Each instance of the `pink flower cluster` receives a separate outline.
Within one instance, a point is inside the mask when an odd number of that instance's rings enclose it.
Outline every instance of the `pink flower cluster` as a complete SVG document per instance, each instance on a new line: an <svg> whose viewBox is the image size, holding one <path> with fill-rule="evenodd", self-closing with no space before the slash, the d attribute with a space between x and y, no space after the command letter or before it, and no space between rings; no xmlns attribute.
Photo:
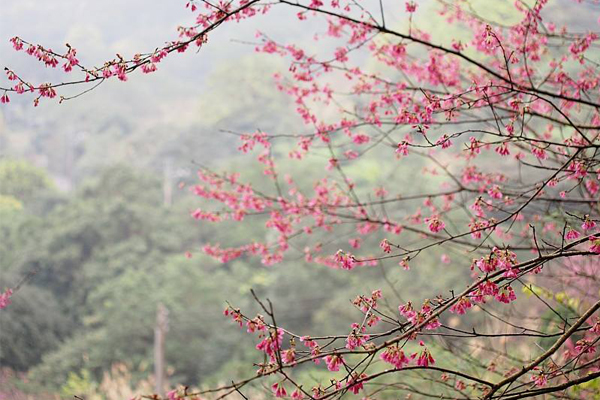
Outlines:
<svg viewBox="0 0 600 400"><path fill-rule="evenodd" d="M281 351L281 347L284 335L284 331L280 328L276 330L272 329L267 333L263 333L259 334L259 337L263 336L263 340L256 346L256 349L262 351L269 356L271 362L277 362L277 353Z"/></svg>
<svg viewBox="0 0 600 400"><path fill-rule="evenodd" d="M354 268L357 262L353 255L346 253L343 250L339 249L335 256L335 260L343 270L350 270Z"/></svg>
<svg viewBox="0 0 600 400"><path fill-rule="evenodd" d="M339 371L340 367L340 366L344 365L344 361L342 355L334 354L330 355L326 355L325 360L328 370L334 372Z"/></svg>
<svg viewBox="0 0 600 400"><path fill-rule="evenodd" d="M360 327L357 323L352 323L352 332L348 336L346 340L346 349L353 350L357 348L362 346L369 341L370 335L365 333L367 328L364 326Z"/></svg>
<svg viewBox="0 0 600 400"><path fill-rule="evenodd" d="M11 304L11 302L10 298L13 294L13 290L9 288L4 293L0 294L0 310L5 308Z"/></svg>
<svg viewBox="0 0 600 400"><path fill-rule="evenodd" d="M397 345L389 345L385 350L380 356L381 359L386 362L393 365L397 369L401 369L405 366L409 364L411 360L405 354Z"/></svg>
<svg viewBox="0 0 600 400"><path fill-rule="evenodd" d="M491 273L497 270L504 270L504 277L510 278L514 278L518 276L519 270L516 266L518 263L516 254L508 249L500 249L494 246L490 255L479 258L481 259L474 260L474 265L482 272L487 273ZM474 266L471 267L473 270Z"/></svg>

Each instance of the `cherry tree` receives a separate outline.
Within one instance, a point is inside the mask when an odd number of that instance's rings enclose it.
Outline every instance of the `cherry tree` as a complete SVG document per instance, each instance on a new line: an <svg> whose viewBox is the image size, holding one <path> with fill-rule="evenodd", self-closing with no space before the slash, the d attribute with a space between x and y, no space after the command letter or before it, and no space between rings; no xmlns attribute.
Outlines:
<svg viewBox="0 0 600 400"><path fill-rule="evenodd" d="M226 243L203 243L203 252L223 263L242 257L257 258L267 267L302 253L306 264L322 264L345 273L386 263L393 274L412 274L426 254L440 252L439 275L449 268L465 270L465 282L445 293L427 293L428 300L381 307L394 301L383 287L357 296L352 305L362 313L359 319L348 322L348 331L319 336L289 330L277 323L277 305L252 293L262 313L254 316L230 304L224 314L256 338L256 351L263 355L255 376L207 391L177 388L168 393L168 399L240 396L253 384L262 384L273 397L322 399L356 395L369 399L404 396L469 399L516 399L545 395L568 399L598 396L600 323L599 317L600 217L600 118L598 34L567 25L546 9L548 0L518 0L511 4L487 4L506 8L507 19L487 18L467 1L440 1L426 9L414 1L392 3L353 1L236 0L215 2L193 0L186 4L196 21L178 29L179 36L154 50L127 57L119 55L97 67L80 64L75 46L56 51L17 36L10 40L15 50L25 52L51 68L63 68L67 78L61 83L33 83L16 71L5 68L11 86L3 87L2 104L15 95L31 96L35 106L47 99L69 100L96 88L108 79L126 81L131 73L156 73L165 57L203 47L214 29L235 29L235 23L250 23L254 16L282 7L296 14L299 27L308 19L322 22L324 28L314 39L329 43L309 50L298 43L281 43L262 32L257 35L256 51L287 60L290 69L274 76L274 85L292 99L303 124L296 132L239 132L241 152L255 155L264 172L263 183L249 182L240 173L198 168L198 184L188 188L203 200L190 216L204 223L262 224L270 233L264 241L250 239L235 247ZM331 374L328 383L311 386L295 379L294 371L313 364ZM368 161L385 165L386 177L377 186L355 175ZM417 17L420 12L448 30L444 36L420 28ZM296 182L307 180L301 162L309 159L321 169L310 187ZM590 7L580 1L568 3L570 14L584 13ZM10 288L0 298L0 307L9 305ZM288 175L281 165L298 164ZM412 185L396 185L408 175ZM469 316L478 311L478 322Z"/></svg>

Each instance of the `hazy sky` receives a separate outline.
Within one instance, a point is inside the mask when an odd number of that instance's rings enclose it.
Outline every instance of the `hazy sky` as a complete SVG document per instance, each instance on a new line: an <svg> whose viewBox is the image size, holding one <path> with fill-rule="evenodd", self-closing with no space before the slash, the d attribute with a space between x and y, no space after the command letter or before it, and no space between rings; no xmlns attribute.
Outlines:
<svg viewBox="0 0 600 400"><path fill-rule="evenodd" d="M176 27L193 23L193 14L185 7L185 1L163 0L149 1L133 0L128 1L106 0L101 2L74 0L56 0L44 2L28 0L3 0L0 29L0 56L1 64L17 71L33 81L62 80L66 76L60 72L48 69L23 53L14 52L8 40L16 35L33 42L61 51L65 49L64 44L68 43L78 49L78 57L84 65L100 65L106 60L112 59L117 52L128 58L138 52L150 51L166 41L177 38ZM123 91L118 87L126 85L126 92L133 93L138 102L146 102L135 93L143 86L150 86L163 101L197 95L198 88L214 65L229 57L239 57L252 51L252 47L231 43L232 38L243 39L254 33L254 24L245 24L216 31L208 45L197 55L193 51L167 59L159 67L159 73L145 77L142 82L134 77L127 84L109 81L102 85L102 92L115 91L113 94L123 96ZM18 96L11 96L11 100L19 102ZM98 95L90 94L86 101ZM61 107L70 108L68 104Z"/></svg>
<svg viewBox="0 0 600 400"><path fill-rule="evenodd" d="M283 15L272 13L266 18L261 16L248 21L223 25L209 36L209 41L198 54L194 48L184 54L173 54L159 64L157 72L147 75L135 72L125 84L115 79L108 80L97 89L82 97L59 105L57 101L44 99L36 109L32 105L33 96L11 94L11 103L0 108L0 148L0 156L26 156L32 136L64 136L62 140L67 141L83 132L88 135L102 132L110 122L122 120L139 131L167 125L175 138L176 132L198 124L204 117L202 103L207 101L206 90L210 85L214 91L229 83L222 77L217 83L211 77L246 58L255 56L253 46L238 41L254 41L258 27L265 28L278 37L301 39L311 34L303 24L289 25L290 18L294 18L295 12L282 9ZM24 53L14 51L9 40L13 35L58 51L64 51L67 42L78 50L77 55L82 64L99 66L119 53L129 59L134 53L150 51L167 41L177 39L177 25L189 26L195 19L183 0L129 1L116 0L94 1L70 0L35 1L30 0L3 0L0 16L0 65L14 70L25 79L34 83L65 81L69 78L60 68L50 69ZM0 85L7 86L9 82L2 73ZM238 78L247 72L242 69L235 71ZM32 160L44 167L44 161Z"/></svg>

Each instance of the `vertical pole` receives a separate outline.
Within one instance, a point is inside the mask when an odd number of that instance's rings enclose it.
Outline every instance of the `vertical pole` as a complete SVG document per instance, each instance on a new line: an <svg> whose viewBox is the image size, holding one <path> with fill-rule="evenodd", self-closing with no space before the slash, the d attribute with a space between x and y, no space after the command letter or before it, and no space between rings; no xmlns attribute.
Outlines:
<svg viewBox="0 0 600 400"><path fill-rule="evenodd" d="M171 181L172 177L172 163L170 158L166 158L163 169L163 202L165 207L170 207L172 203L172 192L173 190Z"/></svg>
<svg viewBox="0 0 600 400"><path fill-rule="evenodd" d="M155 391L159 396L163 396L165 385L165 356L164 352L165 340L165 335L168 328L168 311L162 303L158 303L156 323L154 334L154 360L155 382Z"/></svg>

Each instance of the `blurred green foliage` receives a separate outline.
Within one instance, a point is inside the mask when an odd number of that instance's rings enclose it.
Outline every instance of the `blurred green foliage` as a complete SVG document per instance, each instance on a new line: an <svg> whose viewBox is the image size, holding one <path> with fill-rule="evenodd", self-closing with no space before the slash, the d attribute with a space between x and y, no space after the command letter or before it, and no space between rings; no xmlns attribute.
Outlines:
<svg viewBox="0 0 600 400"><path fill-rule="evenodd" d="M5 159L0 161L0 193L5 196L12 196L20 201L25 202L32 200L34 196L44 190L51 189L53 185L46 171L31 164L23 160L17 160Z"/></svg>
<svg viewBox="0 0 600 400"><path fill-rule="evenodd" d="M2 327L0 363L18 371L28 371L31 381L41 388L55 390L69 388L83 379L87 382L100 382L103 373L120 361L129 364L133 380L147 379L149 373L140 365L152 365L153 337L157 305L162 302L170 312L166 346L167 362L172 372L169 381L190 384L213 384L254 374L253 363L262 361L255 350L256 340L221 315L227 301L251 313L260 311L248 293L252 287L260 297L269 297L275 305L280 323L301 334L313 334L350 331L349 323L361 315L351 304L353 297L380 288L394 297L390 284L405 298L419 299L422 295L415 288L435 278L432 269L415 265L410 286L406 286L408 275L396 265L360 268L351 274L321 266L306 266L300 254L274 267L263 267L258 260L242 258L220 266L196 251L203 242L245 243L266 236L262 223L231 224L225 229L207 223L201 224L189 217L189 212L198 205L199 201L179 193L172 207L164 207L161 179L121 166L115 166L86 181L71 195L52 202L44 216L26 212L13 212L1 219L0 264L0 286L11 286L25 275L32 274L32 278L13 296L13 303L0 317ZM451 273L433 286L441 288L457 277ZM247 178L260 180L262 172L247 169ZM365 173L360 179L373 180L380 175ZM195 254L190 260L183 255L188 250ZM265 189L273 184L262 180ZM383 305L393 310L396 304ZM81 370L90 375L82 377Z"/></svg>

